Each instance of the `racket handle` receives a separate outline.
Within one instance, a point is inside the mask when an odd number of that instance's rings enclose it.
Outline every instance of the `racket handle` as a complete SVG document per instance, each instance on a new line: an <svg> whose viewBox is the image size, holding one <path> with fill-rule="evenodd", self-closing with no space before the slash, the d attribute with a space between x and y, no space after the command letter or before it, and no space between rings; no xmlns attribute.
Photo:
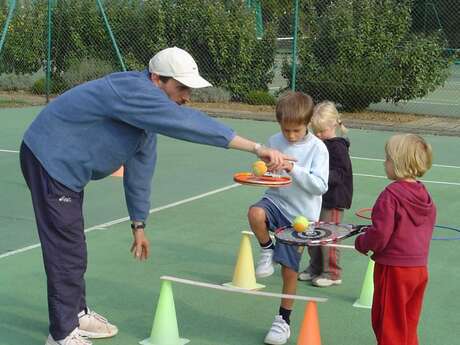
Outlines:
<svg viewBox="0 0 460 345"><path fill-rule="evenodd" d="M356 227L355 234L359 234L366 231L370 226L368 225L356 225Z"/></svg>

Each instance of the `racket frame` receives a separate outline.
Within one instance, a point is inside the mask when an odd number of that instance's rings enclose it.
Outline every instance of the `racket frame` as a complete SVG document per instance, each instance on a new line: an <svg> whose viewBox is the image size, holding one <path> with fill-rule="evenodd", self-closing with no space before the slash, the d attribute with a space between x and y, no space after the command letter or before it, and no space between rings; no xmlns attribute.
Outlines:
<svg viewBox="0 0 460 345"><path fill-rule="evenodd" d="M254 186L271 187L275 188L280 187L285 187L290 185L292 181L292 178L288 176L282 176L278 175L266 174L262 176L257 176L252 173L248 172L240 172L233 175L233 180L238 183L246 185Z"/></svg>
<svg viewBox="0 0 460 345"><path fill-rule="evenodd" d="M311 232L316 229L320 230L324 230L331 231L324 226L335 226L350 227L351 229L348 233L342 236L330 236L326 238L316 239L307 238L302 241L302 239L292 240L292 241L278 236L283 231L288 231L290 228L292 232L298 232L290 226L286 226L278 228L274 232L276 240L282 243L290 245L303 246L319 246L334 243L342 240L356 235L366 230L369 225L365 225L347 224L341 223L327 222L320 221L311 224L308 231L302 232L299 234Z"/></svg>

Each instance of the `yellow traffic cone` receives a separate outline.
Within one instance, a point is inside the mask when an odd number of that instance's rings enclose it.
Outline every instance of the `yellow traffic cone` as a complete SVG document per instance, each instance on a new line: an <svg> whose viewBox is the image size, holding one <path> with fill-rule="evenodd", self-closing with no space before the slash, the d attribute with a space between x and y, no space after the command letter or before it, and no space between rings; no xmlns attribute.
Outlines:
<svg viewBox="0 0 460 345"><path fill-rule="evenodd" d="M224 286L240 288L251 290L255 290L264 288L266 286L256 283L254 264L251 245L250 240L250 234L247 232L242 232L242 239L241 239L239 251L234 271L233 278L232 282L223 284Z"/></svg>
<svg viewBox="0 0 460 345"><path fill-rule="evenodd" d="M179 335L172 289L170 281L163 281L153 323L151 334L150 338L145 339L139 343L145 345L182 345L188 343L190 340L180 338Z"/></svg>
<svg viewBox="0 0 460 345"><path fill-rule="evenodd" d="M373 295L374 287L373 281L374 261L369 258L369 263L367 268L360 295L359 299L352 305L355 307L364 308L368 308L368 309L372 308Z"/></svg>

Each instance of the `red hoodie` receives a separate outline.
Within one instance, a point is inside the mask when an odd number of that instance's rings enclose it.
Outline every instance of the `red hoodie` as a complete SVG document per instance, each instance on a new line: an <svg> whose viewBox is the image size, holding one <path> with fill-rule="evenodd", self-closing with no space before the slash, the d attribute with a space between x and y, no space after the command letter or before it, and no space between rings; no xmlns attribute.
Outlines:
<svg viewBox="0 0 460 345"><path fill-rule="evenodd" d="M372 210L372 226L364 233L355 239L355 248L365 255L369 251L373 251L372 259L378 263L393 266L405 266L410 267L425 266L427 262L429 249L436 216L436 208L424 185L420 182L396 181L388 185L379 196Z"/></svg>

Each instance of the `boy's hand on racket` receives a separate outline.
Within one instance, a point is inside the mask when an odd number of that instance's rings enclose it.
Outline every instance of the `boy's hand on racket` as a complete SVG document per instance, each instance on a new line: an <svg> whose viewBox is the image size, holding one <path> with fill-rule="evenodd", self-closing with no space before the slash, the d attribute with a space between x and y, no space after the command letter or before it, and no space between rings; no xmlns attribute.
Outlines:
<svg viewBox="0 0 460 345"><path fill-rule="evenodd" d="M262 159L267 163L267 167L269 171L275 171L284 169L285 162L296 161L294 157L282 153L276 150L262 146L256 152L258 157Z"/></svg>
<svg viewBox="0 0 460 345"><path fill-rule="evenodd" d="M294 167L294 162L292 161L284 161L283 163L282 170L284 170L289 173L291 172Z"/></svg>
<svg viewBox="0 0 460 345"><path fill-rule="evenodd" d="M145 260L148 258L150 250L150 245L148 240L143 229L139 229L137 230L133 230L133 239L134 237L133 243L130 250L134 257L135 258L141 261Z"/></svg>

